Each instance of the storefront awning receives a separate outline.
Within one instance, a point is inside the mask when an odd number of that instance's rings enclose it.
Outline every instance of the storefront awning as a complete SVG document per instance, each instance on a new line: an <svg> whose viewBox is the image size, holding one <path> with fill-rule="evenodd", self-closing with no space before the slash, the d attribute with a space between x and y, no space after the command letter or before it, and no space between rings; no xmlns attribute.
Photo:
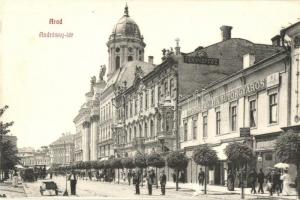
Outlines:
<svg viewBox="0 0 300 200"><path fill-rule="evenodd" d="M224 151L228 144L229 143L223 143L218 146L213 147L213 148L216 152L219 160L227 160L227 157Z"/></svg>
<svg viewBox="0 0 300 200"><path fill-rule="evenodd" d="M104 157L99 160L101 161L108 160L108 157Z"/></svg>

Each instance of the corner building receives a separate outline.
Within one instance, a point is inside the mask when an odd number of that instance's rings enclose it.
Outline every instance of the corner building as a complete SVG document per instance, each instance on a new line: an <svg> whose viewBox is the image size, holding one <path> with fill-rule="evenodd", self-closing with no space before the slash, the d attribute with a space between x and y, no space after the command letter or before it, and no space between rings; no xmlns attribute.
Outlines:
<svg viewBox="0 0 300 200"><path fill-rule="evenodd" d="M298 93L294 92L299 86L298 78L299 58L299 40L297 45L297 37L299 37L299 23L281 31L281 36L272 37L273 45L253 45L260 48L257 55L249 48L248 53L243 55L242 69L226 77L211 83L204 88L200 88L192 94L181 99L179 105L181 110L180 131L180 141L181 147L191 159L186 172L187 181L196 183L197 174L200 168L191 160L193 149L200 145L208 144L216 150L219 159L218 163L209 169L209 184L226 185L227 179L227 172L231 167L224 152L227 145L233 142L239 142L248 144L254 150L257 157L256 167L265 169L268 167L272 167L279 162L275 152L275 142L278 136L289 129L292 129L299 132L299 124L297 110L297 97ZM282 41L283 35L293 42L291 47L286 47L286 40ZM290 166L290 172L293 178L295 178L295 166ZM269 53L263 54L261 49L274 49Z"/></svg>
<svg viewBox="0 0 300 200"><path fill-rule="evenodd" d="M131 82L134 77L134 70L137 66L142 68L147 71L149 71L154 67L153 63L148 63L144 62L144 49L146 45L140 31L138 26L132 18L130 18L127 5L126 5L123 16L114 27L107 43L109 57L108 62L107 83L100 97L100 116L99 127L98 150L98 159L106 159L110 156L115 155L116 152L114 146L116 113L116 109L114 101L117 89L125 84Z"/></svg>

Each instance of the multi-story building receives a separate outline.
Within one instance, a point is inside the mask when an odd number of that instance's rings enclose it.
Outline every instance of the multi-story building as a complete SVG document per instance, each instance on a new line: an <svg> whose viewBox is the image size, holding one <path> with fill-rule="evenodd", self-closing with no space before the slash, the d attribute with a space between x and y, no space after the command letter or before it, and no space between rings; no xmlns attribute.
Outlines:
<svg viewBox="0 0 300 200"><path fill-rule="evenodd" d="M272 49L276 50L263 56L262 52L256 55L250 49L243 56L242 69L224 78L219 79L209 84L204 88L200 88L192 94L181 99L179 104L181 111L180 130L180 143L181 147L191 159L193 148L203 144L209 144L216 150L219 160L219 162L209 169L209 183L224 185L227 179L227 170L232 166L228 163L224 150L229 143L234 142L242 142L247 144L253 148L258 158L256 167L265 169L272 166L279 161L275 153L275 142L277 137L288 129L299 130L298 109L298 100L299 74L299 46L300 22L286 29L281 32L282 37L278 35L272 38L273 45L260 45L260 50L265 49ZM190 158L190 161L186 171L187 181L197 183L196 179L199 168ZM281 46L287 42L281 42L284 34L290 37L291 45L291 52L289 47ZM296 173L291 165L291 173Z"/></svg>
<svg viewBox="0 0 300 200"><path fill-rule="evenodd" d="M177 100L181 97L190 95L194 90L203 88L211 82L234 73L242 68L243 60L243 55L249 53L256 55L258 61L263 59L277 52L281 48L268 45L255 44L247 40L236 38L231 38L231 26L221 26L222 41L207 47L198 47L194 52L188 53L180 53L179 40L177 40L177 45L174 52L171 50L163 51L162 63L153 68L136 65L134 76L118 88L116 99L117 114L116 116L117 120L115 126L115 148L120 154L133 155L138 150L147 153L153 150L158 151L174 150L179 148L179 141L178 126L182 127L178 118L180 111L177 107Z"/></svg>
<svg viewBox="0 0 300 200"><path fill-rule="evenodd" d="M144 62L144 49L146 45L140 31L138 26L133 19L129 17L129 12L126 4L123 17L117 22L108 40L107 44L109 56L108 66L107 83L100 97L100 120L99 127L100 131L98 141L98 158L107 158L107 157L115 154L113 137L116 115L116 109L113 101L115 97L116 91L126 83L132 83L136 67L137 66L141 67L143 70L150 71L154 66L152 62L148 63Z"/></svg>
<svg viewBox="0 0 300 200"><path fill-rule="evenodd" d="M24 165L22 166L33 167L37 165L46 165L48 168L50 165L50 152L48 148L48 147L45 146L40 149L36 151L33 148L29 147L19 148L18 151L18 156L20 159L20 164Z"/></svg>
<svg viewBox="0 0 300 200"><path fill-rule="evenodd" d="M106 69L105 65L101 67L98 80L97 81L95 76L91 78L91 84L90 91L85 94L86 98L86 102L82 105L80 110L76 117L75 117L73 121L76 127L75 144L75 161L82 161L97 160L97 145L99 134L99 116L100 112L99 109L100 97L101 93L104 88L106 83L103 79Z"/></svg>
<svg viewBox="0 0 300 200"><path fill-rule="evenodd" d="M55 141L49 145L50 149L50 161L51 165L69 165L75 161L74 158L75 157L74 152L75 154L74 150L75 134L65 133L63 135Z"/></svg>

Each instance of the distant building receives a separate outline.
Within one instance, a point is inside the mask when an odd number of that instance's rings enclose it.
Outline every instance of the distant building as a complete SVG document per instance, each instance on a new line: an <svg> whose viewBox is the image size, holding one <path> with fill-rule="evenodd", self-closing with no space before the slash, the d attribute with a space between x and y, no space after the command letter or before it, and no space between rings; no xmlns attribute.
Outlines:
<svg viewBox="0 0 300 200"><path fill-rule="evenodd" d="M75 135L73 134L68 133L64 134L58 139L49 145L50 149L50 161L51 165L68 165L74 162L74 149Z"/></svg>
<svg viewBox="0 0 300 200"><path fill-rule="evenodd" d="M20 162L23 166L32 167L38 165L43 165L50 166L50 152L47 146L43 147L40 147L42 148L36 151L33 148L29 147L19 148L18 151L18 157L20 158Z"/></svg>

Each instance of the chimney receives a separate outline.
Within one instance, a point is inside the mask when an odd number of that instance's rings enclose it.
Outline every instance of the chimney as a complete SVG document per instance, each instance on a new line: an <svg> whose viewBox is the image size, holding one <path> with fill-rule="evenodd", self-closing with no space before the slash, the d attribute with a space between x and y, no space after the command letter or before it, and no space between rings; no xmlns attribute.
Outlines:
<svg viewBox="0 0 300 200"><path fill-rule="evenodd" d="M222 41L227 41L225 40L231 39L231 29L234 27L230 26L228 26L224 25L220 27L220 29L222 33L221 32L222 36Z"/></svg>
<svg viewBox="0 0 300 200"><path fill-rule="evenodd" d="M272 45L275 46L281 46L281 36L279 35L274 36L272 39L271 37Z"/></svg>
<svg viewBox="0 0 300 200"><path fill-rule="evenodd" d="M152 56L148 56L148 62L149 64L153 64L154 57Z"/></svg>
<svg viewBox="0 0 300 200"><path fill-rule="evenodd" d="M252 66L254 64L255 60L255 56L251 54L247 54L243 56L243 69L245 69Z"/></svg>

